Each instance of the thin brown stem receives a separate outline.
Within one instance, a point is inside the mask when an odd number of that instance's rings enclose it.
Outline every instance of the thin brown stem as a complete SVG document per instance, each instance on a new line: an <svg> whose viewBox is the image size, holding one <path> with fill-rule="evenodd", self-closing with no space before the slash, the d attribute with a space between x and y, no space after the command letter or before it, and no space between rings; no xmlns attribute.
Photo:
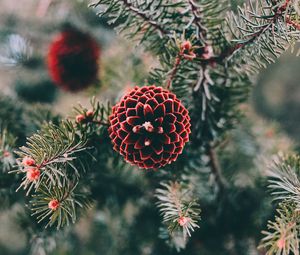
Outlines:
<svg viewBox="0 0 300 255"><path fill-rule="evenodd" d="M162 35L165 35L169 33L163 28L163 27L153 20L143 12L142 12L134 6L127 0L121 0L126 7L131 11L140 17L154 28Z"/></svg>
<svg viewBox="0 0 300 255"><path fill-rule="evenodd" d="M176 57L174 65L172 69L169 77L166 83L166 88L169 89L170 89L172 82L178 70L178 68L180 64L182 59L182 55L180 54L179 53L177 57Z"/></svg>
<svg viewBox="0 0 300 255"><path fill-rule="evenodd" d="M227 181L226 180L223 176L222 174L220 165L217 154L214 148L210 145L209 145L207 149L207 154L209 158L210 162L209 162L211 170L215 177L216 182L218 185L220 189L220 191L224 190L228 185Z"/></svg>
<svg viewBox="0 0 300 255"><path fill-rule="evenodd" d="M268 19L269 22L256 32L249 36L247 41L237 43L232 47L227 49L218 56L214 56L206 60L209 63L219 63L221 62L228 57L229 57L234 54L237 50L244 48L244 47L253 43L260 38L261 34L262 35L277 22L279 18L282 18L284 13L288 7L291 1L292 0L286 0L285 3L277 8L273 16L269 18Z"/></svg>
<svg viewBox="0 0 300 255"><path fill-rule="evenodd" d="M55 156L49 159L42 162L41 164L35 166L39 169L40 169L46 166L51 164L58 159L65 155L69 155L68 154L75 151L80 144L76 144L76 145L70 148L63 153L63 155L61 154Z"/></svg>
<svg viewBox="0 0 300 255"><path fill-rule="evenodd" d="M69 189L59 201L60 203L67 199L71 194L74 189L75 185L75 184L76 183L72 182L69 187Z"/></svg>
<svg viewBox="0 0 300 255"><path fill-rule="evenodd" d="M207 30L207 28L203 26L203 25L201 22L201 14L199 9L196 4L193 0L188 0L188 4L190 5L191 11L193 15L193 19L192 23L196 26L197 30L197 35L198 39L200 39L204 41L206 40Z"/></svg>
<svg viewBox="0 0 300 255"><path fill-rule="evenodd" d="M178 211L179 218L181 216L182 216L181 204L178 196L178 192L179 192L178 190L180 187L179 183L175 182L172 186L173 200L175 204Z"/></svg>

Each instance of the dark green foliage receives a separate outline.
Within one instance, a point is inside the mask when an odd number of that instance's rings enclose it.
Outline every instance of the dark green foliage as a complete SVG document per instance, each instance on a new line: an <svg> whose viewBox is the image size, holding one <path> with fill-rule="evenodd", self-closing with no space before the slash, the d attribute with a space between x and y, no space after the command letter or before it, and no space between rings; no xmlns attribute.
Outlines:
<svg viewBox="0 0 300 255"><path fill-rule="evenodd" d="M24 111L22 104L17 103L12 100L12 99L7 97L1 96L0 99L0 112L1 120L0 118L2 129L6 129L13 135L17 137L17 142L23 142L27 134L26 131L26 122L24 114L23 115Z"/></svg>
<svg viewBox="0 0 300 255"><path fill-rule="evenodd" d="M269 188L273 197L274 201L280 201L277 211L277 214L274 221L268 221L267 231L263 231L264 237L261 242L260 247L267 249L267 255L271 254L280 253L284 255L295 254L299 254L299 236L300 226L299 203L300 199L299 192L299 179L300 163L299 156L295 155L290 155L286 156L280 156L274 160L273 164L269 167L268 176Z"/></svg>
<svg viewBox="0 0 300 255"><path fill-rule="evenodd" d="M0 210L4 209L8 207L17 201L20 197L15 191L17 184L20 180L17 176L9 175L8 173L13 167L16 164L14 152L15 144L15 139L13 135L9 133L6 129L1 129L0 146L0 202L1 200Z"/></svg>
<svg viewBox="0 0 300 255"><path fill-rule="evenodd" d="M299 34L296 28L287 24L286 16L296 16L296 11L291 1L275 1L269 0L265 1L259 0L254 3L249 2L249 6L245 6L244 8L238 8L238 14L231 14L227 20L230 38L233 49L231 53L232 57L228 61L235 65L234 69L238 71L250 73L249 74L258 72L260 68L265 67L269 64L274 62L280 55L299 39Z"/></svg>
<svg viewBox="0 0 300 255"><path fill-rule="evenodd" d="M9 97L0 96L0 126L8 131L12 135L16 138L16 146L24 145L25 138L38 130L43 123L49 121L57 123L59 117L51 112L49 108L43 106L37 105L33 107L31 105L30 107L23 103L16 101Z"/></svg>
<svg viewBox="0 0 300 255"><path fill-rule="evenodd" d="M15 158L16 160L15 150L24 143L26 137L37 131L46 121L57 123L59 117L54 115L46 108L41 106L29 107L25 104L14 101L11 97L0 96L0 129L1 133L0 140L0 196L1 204L0 208L2 209L17 202L23 202L25 198L20 194L15 192L21 180L21 177L16 175L8 174L8 172L12 170L16 163Z"/></svg>
<svg viewBox="0 0 300 255"><path fill-rule="evenodd" d="M239 255L258 254L256 247L261 236L259 232L274 210L265 191L265 180L254 161L258 153L265 151L263 145L254 139L250 121L237 125L241 120L240 103L246 103L252 83L252 75L261 68L274 61L287 47L299 39L299 31L293 26L287 24L286 16L297 16L294 5L286 5L284 1L258 0L254 7L252 3L233 14L227 14L228 1L161 0L157 1L139 0L100 0L91 5L120 32L158 57L159 65L150 74L147 83L164 86L176 93L190 111L192 127L191 141L177 161L163 169L147 172L142 172L127 164L112 150L107 130L111 108L110 104L104 105L92 99L91 110L80 106L75 109L75 119L37 125L40 130L29 137L26 145L19 150L18 168L16 172L23 176L20 186L26 189L33 214L47 226L65 227L76 220L78 216L93 204L85 219L90 225L91 235L87 242L81 241L73 227L68 240L71 244L65 253L75 254L177 254L177 250L187 248L180 254L197 255ZM293 160L277 164L271 176L271 188L275 189L275 195L286 203L271 227L295 219L296 210L290 204L298 205L298 164ZM24 155L34 159L36 168L41 171L40 179L31 182L25 175L28 167L21 164ZM267 254L274 254L278 233L266 233L273 238L262 245L269 250ZM53 198L60 202L58 210L53 210L47 205ZM292 249L296 251L297 235L293 224ZM18 114L24 118L24 127L30 126L20 110ZM195 231L187 243L187 238L196 227ZM282 231L291 225L283 224ZM184 49L185 42L192 44ZM40 238L46 240L43 231ZM199 216L201 204L201 222ZM185 223L181 217L187 217ZM286 249L284 255L290 254ZM159 210L162 215L162 225ZM35 233L41 232L36 228Z"/></svg>
<svg viewBox="0 0 300 255"><path fill-rule="evenodd" d="M269 221L267 226L268 230L261 232L266 236L262 240L261 244L259 248L263 248L267 249L267 255L271 254L280 253L284 255L295 254L299 254L299 241L298 237L300 220L299 218L299 214L296 210L295 206L292 204L287 204L283 203L279 204L279 208L277 210L277 214L274 221Z"/></svg>
<svg viewBox="0 0 300 255"><path fill-rule="evenodd" d="M175 10L185 5L179 1L178 4L168 0L165 2L160 0L158 1L145 1L143 0L138 2L129 0L114 1L106 0L100 0L90 6L101 9L99 13L101 16L106 14L109 19L109 23L114 24L115 22L119 22L117 27L118 31L123 33L127 37L133 39L137 39L147 45L147 48L155 52L161 51L167 41L166 37L172 33L174 28L175 32L179 28L182 23L183 26L182 18L185 15Z"/></svg>
<svg viewBox="0 0 300 255"><path fill-rule="evenodd" d="M52 103L54 102L56 98L58 93L57 88L50 80L44 80L33 83L32 82L28 83L24 82L25 81L18 80L16 83L15 87L15 91L18 97L22 100L31 103Z"/></svg>

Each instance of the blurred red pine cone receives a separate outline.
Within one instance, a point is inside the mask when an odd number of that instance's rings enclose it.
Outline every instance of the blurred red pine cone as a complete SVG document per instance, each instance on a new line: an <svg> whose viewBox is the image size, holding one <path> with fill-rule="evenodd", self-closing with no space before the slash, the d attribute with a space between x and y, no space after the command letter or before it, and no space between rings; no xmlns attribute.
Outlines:
<svg viewBox="0 0 300 255"><path fill-rule="evenodd" d="M100 54L100 49L94 38L87 34L74 29L69 28L57 36L50 45L47 60L48 68L50 75L55 83L64 90L73 92L85 89L87 87L97 80L98 68L98 61Z"/></svg>

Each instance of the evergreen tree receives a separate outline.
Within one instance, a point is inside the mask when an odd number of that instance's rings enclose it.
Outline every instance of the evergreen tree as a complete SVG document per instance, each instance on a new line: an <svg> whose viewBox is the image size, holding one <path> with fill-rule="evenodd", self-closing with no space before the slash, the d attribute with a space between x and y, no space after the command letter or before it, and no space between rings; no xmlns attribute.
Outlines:
<svg viewBox="0 0 300 255"><path fill-rule="evenodd" d="M21 228L27 231L29 243L26 254L179 254L225 255L248 254L299 254L300 207L300 160L289 143L284 154L275 158L271 156L283 148L278 145L282 137L273 134L260 132L267 125L250 121L251 112L246 106L255 76L265 67L300 40L299 2L295 0L264 0L250 1L245 6L230 9L229 0L98 0L90 5L107 23L127 39L158 59L158 64L147 74L142 69L143 77L129 91L122 82L115 79L113 71L100 81L103 86L118 84L124 91L121 97L116 96L109 102L100 102L93 96L88 107L77 105L70 117L57 116L44 106L29 106L25 103L15 104L12 99L0 98L1 133L0 142L0 190L1 208L6 209L20 203L22 207L16 220ZM88 70L99 56L99 50L89 38L87 43L80 33L80 39L73 39L61 48L51 51L51 71L62 79L70 66L74 67L79 55L80 68L72 71L81 86L80 70L94 82L96 70ZM24 65L29 50L24 41L27 50L19 51L9 58ZM90 234L88 239L81 238L81 224L85 224ZM268 159L268 168L258 154ZM272 204L266 186L275 200ZM68 87L72 86L72 77L68 77ZM53 71L57 59L60 68Z"/></svg>

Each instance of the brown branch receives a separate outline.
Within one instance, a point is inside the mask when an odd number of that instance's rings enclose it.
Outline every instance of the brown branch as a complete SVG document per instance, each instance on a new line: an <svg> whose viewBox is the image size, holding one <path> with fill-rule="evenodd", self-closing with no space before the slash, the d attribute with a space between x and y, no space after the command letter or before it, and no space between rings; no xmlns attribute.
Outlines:
<svg viewBox="0 0 300 255"><path fill-rule="evenodd" d="M223 176L222 174L220 165L217 154L214 148L210 145L208 145L207 150L207 154L209 158L210 162L209 162L211 170L215 177L216 183L218 184L220 191L223 191L228 185L227 181L226 180Z"/></svg>
<svg viewBox="0 0 300 255"><path fill-rule="evenodd" d="M175 60L175 62L170 74L170 75L166 83L166 88L169 89L170 89L172 82L178 70L178 68L180 64L182 59L182 55L179 53Z"/></svg>
<svg viewBox="0 0 300 255"><path fill-rule="evenodd" d="M200 38L205 42L206 39L205 38L207 34L207 28L204 27L201 22L201 15L199 9L196 4L193 0L187 0L190 6L192 14L193 14L193 19L192 23L197 27L198 31L197 36L199 40Z"/></svg>
<svg viewBox="0 0 300 255"><path fill-rule="evenodd" d="M283 13L288 7L291 1L292 0L286 0L285 3L277 8L274 14L271 18L268 18L269 22L270 23L265 24L262 28L252 35L248 37L248 40L244 42L235 44L233 47L226 49L226 51L221 53L219 56L213 56L213 57L206 60L209 63L219 63L221 62L228 57L232 55L238 50L242 48L255 42L263 34L278 21L278 19L283 17Z"/></svg>
<svg viewBox="0 0 300 255"><path fill-rule="evenodd" d="M179 213L179 218L182 214L181 205L180 200L177 194L180 191L178 191L180 187L179 183L177 182L171 184L173 185L171 186L172 190L174 204L175 204L177 209Z"/></svg>
<svg viewBox="0 0 300 255"><path fill-rule="evenodd" d="M75 183L73 181L69 187L68 191L64 194L62 198L58 200L60 203L64 201L70 196L73 191L75 187Z"/></svg>
<svg viewBox="0 0 300 255"><path fill-rule="evenodd" d="M168 90L171 86L173 80L177 72L182 59L185 59L191 61L195 58L196 58L196 54L194 53L192 45L190 41L185 41L181 43L179 52L178 53L175 59L175 61L172 69L168 72L169 76L169 77L166 83L166 87Z"/></svg>
<svg viewBox="0 0 300 255"><path fill-rule="evenodd" d="M167 35L168 33L167 31L153 20L152 20L143 12L142 12L138 9L131 3L127 0L120 0L128 9L140 17L149 24L157 30L158 30L161 35Z"/></svg>

